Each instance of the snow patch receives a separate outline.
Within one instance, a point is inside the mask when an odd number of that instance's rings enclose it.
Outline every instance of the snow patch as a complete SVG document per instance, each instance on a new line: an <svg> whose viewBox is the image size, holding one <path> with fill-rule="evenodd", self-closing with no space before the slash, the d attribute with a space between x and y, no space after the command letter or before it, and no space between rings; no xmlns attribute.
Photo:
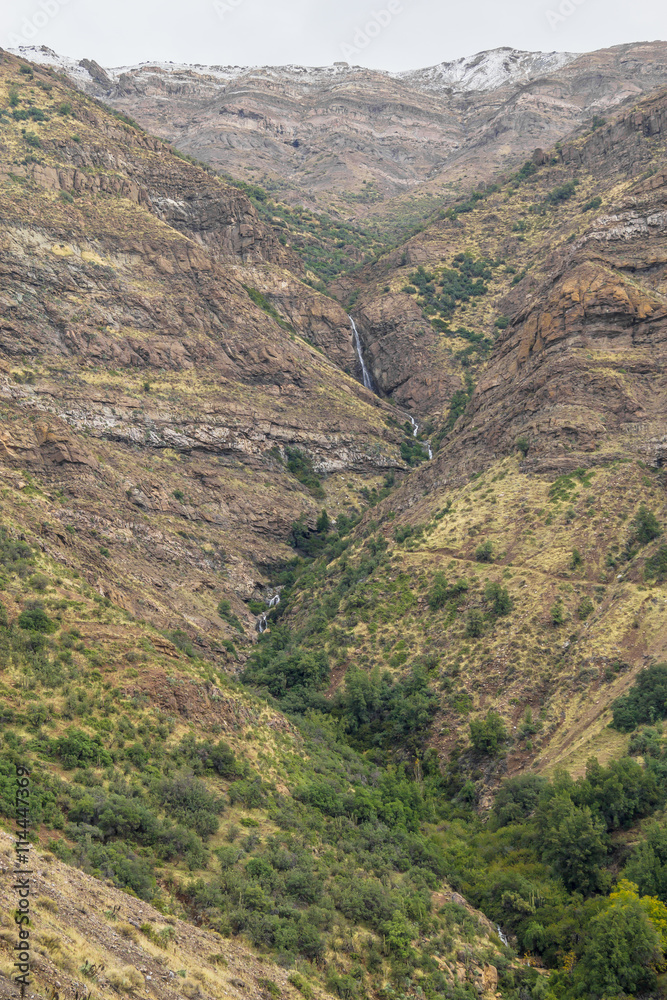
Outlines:
<svg viewBox="0 0 667 1000"><path fill-rule="evenodd" d="M124 66L104 69L109 78L116 83L124 73L144 81L153 76L177 77L187 76L229 83L241 79L281 81L306 89L362 76L382 76L430 93L440 93L448 89L459 91L488 91L538 78L559 69L578 58L579 54L567 52L529 52L503 47L422 69L395 73L337 62L330 66L312 67L294 65L253 67L189 64L164 61L147 61L134 66ZM60 56L47 46L24 46L9 51L27 60L62 70L78 85L86 89L96 84L87 69L76 59Z"/></svg>

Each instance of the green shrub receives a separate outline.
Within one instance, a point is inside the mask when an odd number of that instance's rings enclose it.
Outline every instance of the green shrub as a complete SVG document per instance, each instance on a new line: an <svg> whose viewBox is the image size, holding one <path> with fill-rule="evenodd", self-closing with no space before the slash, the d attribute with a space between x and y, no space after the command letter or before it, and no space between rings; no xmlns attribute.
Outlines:
<svg viewBox="0 0 667 1000"><path fill-rule="evenodd" d="M549 612L551 621L554 626L561 626L565 621L567 617L561 600L557 600L551 607Z"/></svg>
<svg viewBox="0 0 667 1000"><path fill-rule="evenodd" d="M110 766L112 762L111 754L103 747L101 737L98 735L91 737L84 732L75 728L70 728L54 742L52 749L55 755L66 769L85 767L90 765L99 767Z"/></svg>
<svg viewBox="0 0 667 1000"><path fill-rule="evenodd" d="M466 626L465 633L467 637L474 638L480 637L484 631L484 617L481 611L477 609L472 609L468 611L466 618Z"/></svg>
<svg viewBox="0 0 667 1000"><path fill-rule="evenodd" d="M491 614L497 617L503 616L510 613L513 606L509 591L496 582L488 582L485 588L485 598L491 605Z"/></svg>
<svg viewBox="0 0 667 1000"><path fill-rule="evenodd" d="M582 597L577 609L577 615L581 621L589 617L594 610L594 606L593 602L589 596L587 595Z"/></svg>
<svg viewBox="0 0 667 1000"><path fill-rule="evenodd" d="M183 774L172 779L165 779L157 784L156 793L160 805L175 819L193 830L201 837L208 837L217 831L219 824L219 816L224 810L224 802L208 790L207 786L199 779L191 775Z"/></svg>
<svg viewBox="0 0 667 1000"><path fill-rule="evenodd" d="M320 480L314 470L312 461L300 448L287 446L285 452L287 459L287 467L290 473L309 490L312 495L318 498L324 498L325 493Z"/></svg>
<svg viewBox="0 0 667 1000"><path fill-rule="evenodd" d="M51 634L58 630L59 626L57 622L51 620L44 610L40 607L35 606L25 610L18 616L18 625L22 629L38 633Z"/></svg>
<svg viewBox="0 0 667 1000"><path fill-rule="evenodd" d="M489 563L493 562L493 543L487 539L478 546L475 551L475 560L482 563Z"/></svg>
<svg viewBox="0 0 667 1000"><path fill-rule="evenodd" d="M504 722L501 716L493 710L488 710L485 720L473 720L469 723L471 742L475 750L489 756L496 756L508 739L508 733Z"/></svg>
<svg viewBox="0 0 667 1000"><path fill-rule="evenodd" d="M644 572L647 579L654 579L659 583L664 582L667 578L667 545L661 545L655 554L646 560Z"/></svg>
<svg viewBox="0 0 667 1000"><path fill-rule="evenodd" d="M543 777L531 774L527 774L514 778L505 779L494 797L493 815L499 827L528 818L536 809L540 797L547 783Z"/></svg>
<svg viewBox="0 0 667 1000"><path fill-rule="evenodd" d="M654 514L650 511L642 503L636 516L631 523L634 530L634 537L640 545L644 545L658 537L662 534L662 530L658 521Z"/></svg>
<svg viewBox="0 0 667 1000"><path fill-rule="evenodd" d="M667 663L653 665L641 671L629 692L612 702L613 719L612 726L620 731L629 732L642 723L651 723L656 720L667 717Z"/></svg>

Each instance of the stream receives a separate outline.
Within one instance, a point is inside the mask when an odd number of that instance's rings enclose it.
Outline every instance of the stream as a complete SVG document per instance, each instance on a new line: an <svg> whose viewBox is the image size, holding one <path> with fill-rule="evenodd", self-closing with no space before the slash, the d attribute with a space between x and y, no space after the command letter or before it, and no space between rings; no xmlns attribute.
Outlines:
<svg viewBox="0 0 667 1000"><path fill-rule="evenodd" d="M267 630L268 626L267 619L268 611L280 603L280 594L277 593L266 601L267 605L267 611L259 615L256 622L257 631L261 634Z"/></svg>

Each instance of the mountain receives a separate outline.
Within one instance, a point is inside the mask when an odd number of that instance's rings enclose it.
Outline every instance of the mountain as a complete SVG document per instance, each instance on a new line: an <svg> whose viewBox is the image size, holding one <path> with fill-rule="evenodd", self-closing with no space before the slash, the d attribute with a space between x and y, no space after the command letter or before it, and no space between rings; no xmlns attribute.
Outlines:
<svg viewBox="0 0 667 1000"><path fill-rule="evenodd" d="M549 147L581 124L667 82L667 44L656 42L624 45L586 55L567 53L528 53L506 48L418 71L394 74L336 62L332 67L210 67L152 63L110 70L88 60L64 60L49 50L20 49L22 56L63 69L77 86L134 117L141 125L187 152L236 178L261 184L282 201L335 212L345 218L414 214L409 198L418 198L424 211L525 158L537 146Z"/></svg>
<svg viewBox="0 0 667 1000"><path fill-rule="evenodd" d="M0 714L0 817L13 831L18 777L29 771L33 850L30 938L35 995L239 998L595 1000L605 996L667 997L667 794L665 577L665 145L667 106L662 42L581 55L492 53L414 74L393 75L340 66L325 71L144 68L117 73L39 53L51 66L3 52L0 64ZM336 93L341 163L351 177L359 150L349 130L390 94L420 111L445 107L463 133L461 188L433 200L422 165L409 168L424 200L411 208L392 188L372 219L374 193L352 202L359 221L285 202L228 164L224 176L163 137L205 90L213 106L253 80L255 99L287 107ZM0 921L0 994L14 997L15 902L6 879ZM249 176L255 149L252 127L224 125ZM162 89L165 133L158 138L136 122ZM432 144L406 128L404 136L427 162ZM12 843L3 832L0 865L9 872ZM329 117L307 126L325 142Z"/></svg>
<svg viewBox="0 0 667 1000"><path fill-rule="evenodd" d="M302 515L313 521L322 505L317 472L332 472L341 505L369 480L399 467L402 433L385 424L391 409L332 364L313 344L335 340L334 358L354 370L356 363L350 321L340 306L301 282L301 263L279 243L241 192L187 162L161 142L45 73L15 78L17 62L7 58L2 67L6 88L16 86L16 108L3 118L2 204L4 285L0 325L5 415L2 444L10 508L36 475L41 489L25 513L53 552L75 549L85 576L99 592L174 627L184 619L214 642L221 626L215 611L223 589L250 598L265 580L264 568L287 551L292 523ZM306 452L313 487L303 486L291 471ZM275 290L287 318L282 318L263 293Z"/></svg>

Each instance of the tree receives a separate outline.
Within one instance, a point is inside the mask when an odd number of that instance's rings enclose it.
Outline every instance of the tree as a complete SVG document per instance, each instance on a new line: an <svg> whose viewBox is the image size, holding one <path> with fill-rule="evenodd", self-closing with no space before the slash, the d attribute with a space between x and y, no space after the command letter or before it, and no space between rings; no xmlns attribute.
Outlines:
<svg viewBox="0 0 667 1000"><path fill-rule="evenodd" d="M612 903L591 921L589 928L589 938L579 967L577 976L591 995L597 998L610 998L652 988L656 981L655 966L661 958L660 935L652 923L646 910L635 893L623 893L611 897Z"/></svg>
<svg viewBox="0 0 667 1000"><path fill-rule="evenodd" d="M641 723L650 723L667 715L667 663L653 665L640 672L628 694L617 699L612 704L613 718L612 725L615 729L629 733Z"/></svg>
<svg viewBox="0 0 667 1000"><path fill-rule="evenodd" d="M470 731L472 746L479 752L495 757L500 751L501 747L508 739L508 733L502 718L496 711L488 710L485 720L474 720L470 722Z"/></svg>
<svg viewBox="0 0 667 1000"><path fill-rule="evenodd" d="M658 521L654 514L648 510L646 506L642 503L637 514L632 523L636 540L642 545L646 544L662 534L662 530Z"/></svg>
<svg viewBox="0 0 667 1000"><path fill-rule="evenodd" d="M567 889L580 892L586 895L603 886L604 878L601 867L607 853L604 823L593 814L588 806L577 807L568 794L562 792L551 796L547 803L541 805L538 811L539 844L542 860L551 865L557 875L561 877Z"/></svg>
<svg viewBox="0 0 667 1000"><path fill-rule="evenodd" d="M330 528L330 520L327 512L325 508L323 508L316 522L316 529L319 534L326 534Z"/></svg>

